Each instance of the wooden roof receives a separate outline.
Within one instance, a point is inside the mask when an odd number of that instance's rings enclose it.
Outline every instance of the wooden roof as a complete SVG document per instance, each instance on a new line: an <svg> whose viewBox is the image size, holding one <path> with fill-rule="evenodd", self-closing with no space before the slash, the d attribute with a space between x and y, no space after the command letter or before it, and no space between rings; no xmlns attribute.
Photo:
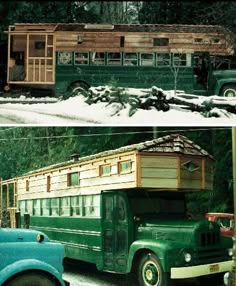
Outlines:
<svg viewBox="0 0 236 286"><path fill-rule="evenodd" d="M89 31L93 32L96 31L107 31L107 30L115 32L150 32L173 33L171 32L180 33L221 33L225 34L231 32L229 30L221 26L217 25L194 25L172 24L173 25L167 24L107 24L101 24L79 23L17 23L13 26L17 27L17 30L23 30L25 31L34 29L36 30L45 28L45 30L64 31L75 31L80 32Z"/></svg>
<svg viewBox="0 0 236 286"><path fill-rule="evenodd" d="M192 155L196 156L207 157L213 160L213 157L206 151L192 141L186 137L178 134L168 135L163 137L140 143L130 145L121 147L116 149L105 151L95 154L79 158L77 161L72 160L52 165L29 172L24 175L29 175L35 173L46 171L50 169L66 167L67 166L91 160L98 159L108 156L129 152L135 151L145 153L175 153L187 155Z"/></svg>

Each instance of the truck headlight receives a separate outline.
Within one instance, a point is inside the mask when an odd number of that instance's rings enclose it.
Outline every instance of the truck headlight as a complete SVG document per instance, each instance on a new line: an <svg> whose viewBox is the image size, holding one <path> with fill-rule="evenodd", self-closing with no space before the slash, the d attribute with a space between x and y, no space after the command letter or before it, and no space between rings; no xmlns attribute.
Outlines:
<svg viewBox="0 0 236 286"><path fill-rule="evenodd" d="M184 256L185 262L190 262L192 258L190 253L185 253Z"/></svg>
<svg viewBox="0 0 236 286"><path fill-rule="evenodd" d="M231 258L233 255L233 249L231 248L229 249L228 250L228 254Z"/></svg>

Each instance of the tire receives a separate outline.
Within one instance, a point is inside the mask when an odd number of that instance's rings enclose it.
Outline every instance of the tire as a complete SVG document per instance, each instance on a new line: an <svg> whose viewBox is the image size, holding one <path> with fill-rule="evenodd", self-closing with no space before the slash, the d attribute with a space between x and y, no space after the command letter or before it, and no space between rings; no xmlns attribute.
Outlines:
<svg viewBox="0 0 236 286"><path fill-rule="evenodd" d="M159 258L155 255L150 253L143 256L140 261L138 269L138 280L139 286L170 286L171 284L170 277L169 279L169 274L164 272L161 264Z"/></svg>
<svg viewBox="0 0 236 286"><path fill-rule="evenodd" d="M50 278L47 276L41 273L25 273L16 276L6 283L3 285L8 286L57 286L58 284Z"/></svg>
<svg viewBox="0 0 236 286"><path fill-rule="evenodd" d="M224 86L221 91L220 95L226 97L236 97L236 84L228 84Z"/></svg>
<svg viewBox="0 0 236 286"><path fill-rule="evenodd" d="M78 95L79 91L80 92L83 94L87 92L89 88L89 86L84 82L77 82L73 84L69 87L70 96L74 96Z"/></svg>

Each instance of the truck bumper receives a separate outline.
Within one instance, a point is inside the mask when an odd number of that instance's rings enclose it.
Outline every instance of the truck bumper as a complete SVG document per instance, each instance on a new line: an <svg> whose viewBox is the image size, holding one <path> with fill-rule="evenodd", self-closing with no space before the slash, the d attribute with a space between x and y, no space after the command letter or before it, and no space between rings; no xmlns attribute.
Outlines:
<svg viewBox="0 0 236 286"><path fill-rule="evenodd" d="M207 275L220 273L229 271L232 269L232 265L233 261L231 260L232 261L227 261L216 263L206 264L202 265L185 267L181 267L171 268L171 278L174 279L193 278L195 277Z"/></svg>

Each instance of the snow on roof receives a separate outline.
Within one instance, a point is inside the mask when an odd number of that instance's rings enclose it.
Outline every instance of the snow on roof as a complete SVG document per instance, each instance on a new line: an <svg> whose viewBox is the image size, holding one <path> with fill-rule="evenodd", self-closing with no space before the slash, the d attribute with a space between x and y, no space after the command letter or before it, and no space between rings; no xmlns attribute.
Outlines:
<svg viewBox="0 0 236 286"><path fill-rule="evenodd" d="M207 157L213 160L213 157L206 151L183 135L175 134L171 134L173 135L169 135L148 141L121 147L116 149L100 152L99 153L82 157L75 161L73 160L67 161L52 165L29 172L24 175L29 175L35 173L46 171L52 169L60 168L75 164L108 156L123 153L135 151L140 152L155 153L153 152L162 153L178 153L188 155Z"/></svg>

